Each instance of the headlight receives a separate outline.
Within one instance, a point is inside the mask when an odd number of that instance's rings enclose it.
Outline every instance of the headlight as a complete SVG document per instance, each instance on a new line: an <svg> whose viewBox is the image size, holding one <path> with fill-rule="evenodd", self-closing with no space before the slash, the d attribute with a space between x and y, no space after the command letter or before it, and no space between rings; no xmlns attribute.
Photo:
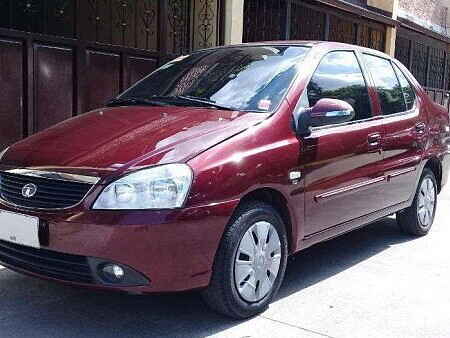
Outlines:
<svg viewBox="0 0 450 338"><path fill-rule="evenodd" d="M190 189L193 177L192 171L189 166L182 164L170 164L142 170L132 173L112 183L104 189L94 204L93 209L152 209L165 209L178 208L182 206Z"/></svg>
<svg viewBox="0 0 450 338"><path fill-rule="evenodd" d="M7 148L0 152L0 161L1 161L3 157L9 149L9 147L7 147Z"/></svg>

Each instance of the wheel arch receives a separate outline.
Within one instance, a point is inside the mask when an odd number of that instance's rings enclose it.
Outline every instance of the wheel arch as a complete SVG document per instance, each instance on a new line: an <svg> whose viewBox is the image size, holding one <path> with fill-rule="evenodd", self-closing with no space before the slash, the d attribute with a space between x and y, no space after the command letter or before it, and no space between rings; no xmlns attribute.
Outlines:
<svg viewBox="0 0 450 338"><path fill-rule="evenodd" d="M432 157L427 160L427 161L423 169L427 168L431 170L435 176L438 187L438 193L440 193L442 186L442 165L441 161L437 158L436 157Z"/></svg>
<svg viewBox="0 0 450 338"><path fill-rule="evenodd" d="M288 206L288 202L284 195L279 191L273 188L264 187L266 188L259 188L248 193L243 196L240 201L235 210L235 212L243 205L250 202L257 201L265 203L272 206L279 214L282 219L284 224L286 228L286 232L288 239L288 252L293 253L296 249L296 236L294 233L294 225L293 218Z"/></svg>

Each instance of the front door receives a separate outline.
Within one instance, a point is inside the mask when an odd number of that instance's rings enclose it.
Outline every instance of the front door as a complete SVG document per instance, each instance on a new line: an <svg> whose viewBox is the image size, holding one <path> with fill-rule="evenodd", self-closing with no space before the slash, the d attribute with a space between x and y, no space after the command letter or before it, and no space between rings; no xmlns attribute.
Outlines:
<svg viewBox="0 0 450 338"><path fill-rule="evenodd" d="M305 235L311 235L378 210L385 181L381 163L382 159L381 142L383 135L383 118L372 116L372 109L366 81L355 53L351 51L335 51L328 54L322 59L300 101L302 105L312 107L321 98L331 98L343 100L352 105L355 111L355 117L353 121L338 125L330 125L313 128L311 135L303 139L303 144L301 157L305 176Z"/></svg>

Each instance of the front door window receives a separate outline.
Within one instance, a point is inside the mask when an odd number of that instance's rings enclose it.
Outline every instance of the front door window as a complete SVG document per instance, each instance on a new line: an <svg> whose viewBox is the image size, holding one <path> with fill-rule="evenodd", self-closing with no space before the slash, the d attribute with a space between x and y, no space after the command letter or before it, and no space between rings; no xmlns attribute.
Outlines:
<svg viewBox="0 0 450 338"><path fill-rule="evenodd" d="M336 51L330 53L323 58L312 77L307 89L307 95L308 103L310 107L314 106L320 99L327 98L337 99L345 101L353 107L355 112L355 121L366 119L372 117L370 101L366 82L357 59L355 53L350 51Z"/></svg>

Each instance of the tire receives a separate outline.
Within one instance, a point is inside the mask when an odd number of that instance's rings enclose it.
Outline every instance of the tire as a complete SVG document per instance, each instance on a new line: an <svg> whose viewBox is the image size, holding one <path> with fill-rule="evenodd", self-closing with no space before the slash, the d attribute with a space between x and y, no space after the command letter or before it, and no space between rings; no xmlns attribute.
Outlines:
<svg viewBox="0 0 450 338"><path fill-rule="evenodd" d="M236 319L244 319L257 315L266 309L278 291L282 283L286 269L288 252L287 239L285 227L281 218L274 208L264 203L258 202L253 202L240 207L230 222L222 238L214 263L211 281L207 289L202 292L202 297L208 306L215 311L226 316ZM264 241L258 238L267 238L264 247ZM265 251L256 249L266 247ZM251 254L249 248L254 248ZM264 235L267 227L267 236ZM279 241L279 247L277 243L277 237ZM247 273L248 277L243 278Z"/></svg>
<svg viewBox="0 0 450 338"><path fill-rule="evenodd" d="M428 234L433 224L437 203L437 184L436 179L431 169L425 168L422 174L412 205L408 208L398 213L397 214L397 221L402 231L413 236L424 236Z"/></svg>

